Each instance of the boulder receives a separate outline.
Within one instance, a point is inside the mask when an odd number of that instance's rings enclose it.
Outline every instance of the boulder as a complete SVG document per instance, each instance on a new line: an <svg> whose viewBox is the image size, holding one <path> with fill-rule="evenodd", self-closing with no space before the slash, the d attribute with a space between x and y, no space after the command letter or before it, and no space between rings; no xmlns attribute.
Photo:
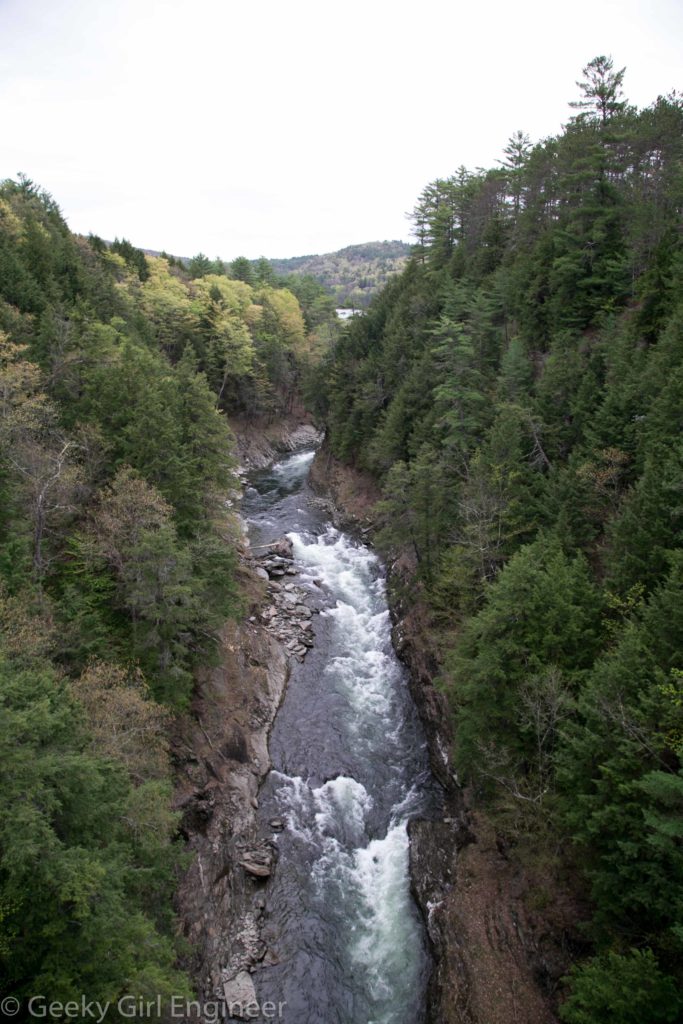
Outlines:
<svg viewBox="0 0 683 1024"><path fill-rule="evenodd" d="M262 844L261 846L244 851L240 861L241 866L250 874L257 878L268 878L272 872L273 858L273 853L266 845Z"/></svg>
<svg viewBox="0 0 683 1024"><path fill-rule="evenodd" d="M289 538L283 537L270 545L270 551L275 555L291 558L293 550L293 543Z"/></svg>
<svg viewBox="0 0 683 1024"><path fill-rule="evenodd" d="M272 872L272 864L266 863L261 864L245 858L240 861L240 865L244 868L247 873L257 878L269 878Z"/></svg>
<svg viewBox="0 0 683 1024"><path fill-rule="evenodd" d="M223 993L228 1017L235 1017L248 1020L254 1018L254 1009L257 1004L257 998L254 983L250 974L246 971L241 971L234 977L223 983Z"/></svg>

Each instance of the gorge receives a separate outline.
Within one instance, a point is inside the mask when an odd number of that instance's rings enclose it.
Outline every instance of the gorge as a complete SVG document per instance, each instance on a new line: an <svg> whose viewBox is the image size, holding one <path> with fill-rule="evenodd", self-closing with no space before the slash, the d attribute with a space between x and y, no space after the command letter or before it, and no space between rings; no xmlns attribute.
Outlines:
<svg viewBox="0 0 683 1024"><path fill-rule="evenodd" d="M427 753L402 670L393 652L381 564L368 548L334 528L314 502L306 477L314 452L292 455L253 477L242 507L255 545L270 542L287 532L293 543L294 566L314 614L315 643L303 663L295 666L269 742L274 767L261 793L259 815L263 829L277 825L278 864L266 897L264 935L280 961L257 975L256 990L272 1001L287 1000L286 1022L404 1022L421 1020L429 961L422 924L410 894L407 824L412 817L439 812L440 793L429 772Z"/></svg>
<svg viewBox="0 0 683 1024"><path fill-rule="evenodd" d="M177 259L71 233L54 199L24 175L0 185L0 997L26 1014L35 992L62 1005L81 997L114 1007L120 999L167 1008L176 997L278 1008L288 1024L557 1024L679 1024L683 1010L683 548L683 303L683 102L675 92L640 110L622 98L623 70L601 55L585 66L570 119L557 136L535 142L517 130L496 165L437 178L416 199L413 252L362 313L341 322L323 285L308 275L278 278L267 260Z"/></svg>

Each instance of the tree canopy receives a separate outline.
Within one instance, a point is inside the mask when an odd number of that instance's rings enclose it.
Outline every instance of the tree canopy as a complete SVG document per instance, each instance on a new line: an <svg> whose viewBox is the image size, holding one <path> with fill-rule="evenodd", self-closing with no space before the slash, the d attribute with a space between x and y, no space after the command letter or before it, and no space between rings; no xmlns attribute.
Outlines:
<svg viewBox="0 0 683 1024"><path fill-rule="evenodd" d="M337 457L373 474L383 487L379 540L388 554L402 552L415 568L407 593L427 607L441 664L440 682L452 706L457 776L478 794L508 844L564 853L566 870L581 873L591 893L593 957L575 965L561 1017L574 1023L680 1020L683 907L681 863L683 739L681 687L683 640L680 628L683 263L683 104L676 93L637 111L623 96L625 71L601 55L584 67L573 115L560 134L533 144L522 130L512 135L496 168L462 168L425 186L413 212L415 246L408 266L345 331L320 370L319 410L326 419L329 445Z"/></svg>
<svg viewBox="0 0 683 1024"><path fill-rule="evenodd" d="M220 626L243 607L236 574L238 527L229 510L235 496L233 440L227 417L269 418L285 411L317 359L334 312L313 313L320 291L298 298L270 277L228 278L223 264L199 254L189 263L144 253L125 239L112 242L71 235L54 200L27 178L0 184L0 685L2 757L0 851L0 992L21 998L43 991L64 1003L81 997L114 1003L126 993L145 998L189 993L189 981L177 968L179 946L171 902L182 851L171 806L172 776L167 742L173 716L189 705L197 670L216 659Z"/></svg>

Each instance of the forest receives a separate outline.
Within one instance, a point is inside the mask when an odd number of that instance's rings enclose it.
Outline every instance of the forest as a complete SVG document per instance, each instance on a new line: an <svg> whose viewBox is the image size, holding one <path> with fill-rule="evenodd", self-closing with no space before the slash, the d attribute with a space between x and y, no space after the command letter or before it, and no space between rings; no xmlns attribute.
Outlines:
<svg viewBox="0 0 683 1024"><path fill-rule="evenodd" d="M349 327L319 370L318 409L335 456L375 476L383 488L381 545L390 557L409 551L414 570L402 597L426 604L441 667L438 684L448 697L455 733L453 756L460 782L485 806L501 838L521 857L550 860L589 903L584 949L572 971L559 1015L568 1023L679 1021L683 1010L683 476L683 104L679 95L661 96L646 109L636 109L623 97L624 71L604 56L585 66L571 116L560 134L534 144L522 130L513 133L497 166L432 181L419 196L413 215L416 244L408 266Z"/></svg>
<svg viewBox="0 0 683 1024"><path fill-rule="evenodd" d="M402 241L359 243L331 253L275 259L261 258L252 261L241 255L228 263L217 256L213 261L201 252L191 258L171 256L167 253L150 250L138 250L137 261L144 261L144 256L163 257L172 266L187 270L191 278L209 275L227 276L253 286L268 284L293 291L309 308L316 304L319 323L329 318L331 304L338 307L361 310L365 309L391 278L404 269L411 251L411 245ZM112 245L113 251L121 251L122 245L130 257L134 248L126 241L121 242L117 239Z"/></svg>
<svg viewBox="0 0 683 1024"><path fill-rule="evenodd" d="M20 999L40 991L65 1002L81 992L102 1004L128 993L144 999L191 993L191 982L177 967L180 948L172 908L173 892L184 856L178 836L179 815L171 811L172 777L168 740L174 716L189 704L196 670L217 658L217 631L227 617L243 614L237 556L238 526L231 508L238 491L228 415L267 421L286 412L336 320L330 299L311 281L301 284L301 302L291 291L254 275L250 284L198 258L186 269L177 260L146 256L124 239L111 244L70 233L54 200L34 183L22 178L0 184L0 684L1 688L0 943L1 990Z"/></svg>
<svg viewBox="0 0 683 1024"><path fill-rule="evenodd" d="M683 239L683 101L674 93L638 110L624 98L624 71L602 56L585 66L572 116L558 135L536 142L516 130L495 168L457 171L426 186L413 210L414 247L402 270L381 248L373 254L372 287L385 282L364 314L339 327L329 293L311 266L279 278L270 261L180 259L145 254L127 241L71 234L55 200L26 176L0 183L0 847L0 995L45 992L64 1002L80 991L104 1004L128 992L144 999L192 993L173 911L173 893L185 856L171 802L170 729L190 701L197 672L217 659L217 633L226 618L243 616L234 445L228 419L273 422L305 395L337 459L371 475L382 487L377 544L388 559L409 563L409 577L392 576L404 599L425 605L455 734L452 756L459 782L485 810L502 841L519 859L543 858L590 908L559 1012L565 1024L675 1024L683 1014Z"/></svg>

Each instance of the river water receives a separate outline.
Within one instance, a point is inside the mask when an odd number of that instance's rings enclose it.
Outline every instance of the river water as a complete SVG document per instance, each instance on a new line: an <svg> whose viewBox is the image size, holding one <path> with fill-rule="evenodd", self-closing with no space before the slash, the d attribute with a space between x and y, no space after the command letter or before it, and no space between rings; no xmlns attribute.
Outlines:
<svg viewBox="0 0 683 1024"><path fill-rule="evenodd" d="M372 551L335 528L315 501L306 481L314 452L292 454L268 470L252 475L242 506L253 546L287 535L292 539L298 576L289 578L308 589L316 641L302 665L296 663L271 735L270 752L274 767L261 791L259 814L264 832L274 817L286 822L284 831L274 836L279 849L278 863L266 893L264 938L280 962L254 974L259 1001L287 1002L279 1019L286 1024L420 1024L430 966L423 924L409 889L407 824L411 818L438 813L441 795L428 767L427 748L407 685L406 674L392 648L383 567Z"/></svg>

